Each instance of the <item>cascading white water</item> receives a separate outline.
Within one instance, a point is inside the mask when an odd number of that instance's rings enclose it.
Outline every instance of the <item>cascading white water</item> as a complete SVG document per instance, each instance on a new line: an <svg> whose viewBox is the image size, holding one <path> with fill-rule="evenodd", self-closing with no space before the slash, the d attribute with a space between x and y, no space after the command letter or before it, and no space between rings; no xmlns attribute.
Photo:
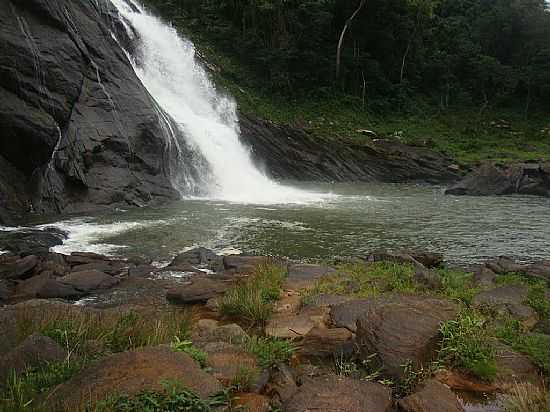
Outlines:
<svg viewBox="0 0 550 412"><path fill-rule="evenodd" d="M175 29L167 25L133 2L134 8L129 6L125 0L111 0L121 15L128 20L140 37L139 50L139 62L132 62L137 75L156 101L174 120L186 137L188 144L201 153L208 162L211 175L203 181L211 182L206 191L209 198L246 203L306 203L320 201L330 195L307 192L279 184L271 180L253 164L249 150L239 140L239 130L236 106L233 100L218 93L210 80L206 71L195 59L195 49L191 42L180 37Z"/></svg>

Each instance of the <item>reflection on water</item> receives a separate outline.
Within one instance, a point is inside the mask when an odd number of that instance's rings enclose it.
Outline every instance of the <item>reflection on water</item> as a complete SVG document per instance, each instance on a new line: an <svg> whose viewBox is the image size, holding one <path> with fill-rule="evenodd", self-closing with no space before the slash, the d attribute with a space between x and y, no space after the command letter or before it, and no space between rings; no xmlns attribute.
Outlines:
<svg viewBox="0 0 550 412"><path fill-rule="evenodd" d="M442 187L378 184L325 184L306 187L311 190L331 192L337 195L326 200L306 205L255 205L213 201L185 200L160 207L118 211L106 215L71 219L60 224L70 232L70 240L60 249L66 252L85 249L116 254L138 253L149 256L155 260L165 260L181 250L197 245L230 252L267 253L299 258L323 258L341 255L357 255L379 247L401 247L422 248L444 253L449 261L456 263L469 263L498 255L509 255L526 261L550 257L550 199L531 197L464 197L444 196Z"/></svg>

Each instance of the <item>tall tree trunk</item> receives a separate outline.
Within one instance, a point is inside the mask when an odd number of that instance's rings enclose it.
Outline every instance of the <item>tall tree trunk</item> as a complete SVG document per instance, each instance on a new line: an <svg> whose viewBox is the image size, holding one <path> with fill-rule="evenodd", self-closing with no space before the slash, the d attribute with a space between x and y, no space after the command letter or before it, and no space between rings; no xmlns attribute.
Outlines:
<svg viewBox="0 0 550 412"><path fill-rule="evenodd" d="M413 42L416 36L417 31L420 25L420 12L417 12L417 16L413 32L410 38L409 39L406 49L403 56L402 61L400 73L400 83L402 83L404 78L404 73L406 61L408 55Z"/></svg>
<svg viewBox="0 0 550 412"><path fill-rule="evenodd" d="M336 65L336 78L340 77L341 53L343 43L345 35L351 24L354 19L364 6L366 4L366 0L361 0L359 5L352 15L347 20L341 32L337 48Z"/></svg>

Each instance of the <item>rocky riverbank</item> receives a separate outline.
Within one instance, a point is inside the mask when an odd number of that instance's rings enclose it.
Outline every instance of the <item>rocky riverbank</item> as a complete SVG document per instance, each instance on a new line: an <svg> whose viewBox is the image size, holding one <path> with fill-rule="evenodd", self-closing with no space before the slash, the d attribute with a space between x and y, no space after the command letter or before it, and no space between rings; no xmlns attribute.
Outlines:
<svg viewBox="0 0 550 412"><path fill-rule="evenodd" d="M45 252L0 255L0 319L3 333L0 339L3 391L0 401L5 410L15 410L23 404L33 405L31 410L145 410L154 400L161 410L185 406L197 411L223 410L280 411L471 411L528 411L512 405L523 396L545 411L549 397L543 386L550 373L550 261L521 265L504 256L465 271L445 267L442 255L409 251L384 251L317 264L307 264L264 256L221 256L201 247L178 255L164 268L138 258L116 259L89 253L74 253L68 256ZM478 409L472 409L472 393Z"/></svg>

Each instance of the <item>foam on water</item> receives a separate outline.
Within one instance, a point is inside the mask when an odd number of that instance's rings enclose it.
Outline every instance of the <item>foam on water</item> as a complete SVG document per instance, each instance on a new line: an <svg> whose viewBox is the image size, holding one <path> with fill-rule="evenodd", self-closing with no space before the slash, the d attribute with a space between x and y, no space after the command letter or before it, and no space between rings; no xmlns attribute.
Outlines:
<svg viewBox="0 0 550 412"><path fill-rule="evenodd" d="M124 0L112 0L119 12L133 27L139 35L138 60L131 59L136 74L162 109L172 117L185 136L189 145L202 154L208 163L210 175L201 180L209 183L207 188L208 198L240 203L265 204L290 203L305 204L322 202L335 196L328 194L314 193L279 184L270 179L253 164L249 149L240 142L237 111L235 102L230 98L217 92L206 71L195 58L195 48L191 42L179 36L175 29L167 25L134 2L132 7Z"/></svg>

